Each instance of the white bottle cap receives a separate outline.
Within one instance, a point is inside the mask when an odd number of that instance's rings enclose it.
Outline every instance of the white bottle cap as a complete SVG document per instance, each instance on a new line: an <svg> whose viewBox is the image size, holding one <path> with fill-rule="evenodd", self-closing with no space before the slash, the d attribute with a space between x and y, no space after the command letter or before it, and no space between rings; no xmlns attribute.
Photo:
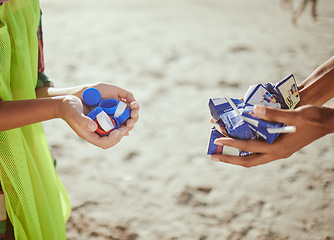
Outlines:
<svg viewBox="0 0 334 240"><path fill-rule="evenodd" d="M114 125L111 120L109 116L108 116L106 112L103 111L98 114L97 115L96 117L97 121L103 130L107 132L113 129L114 129Z"/></svg>
<svg viewBox="0 0 334 240"><path fill-rule="evenodd" d="M119 101L119 103L117 107L115 112L114 117L117 118L124 112L127 106L127 104L121 101Z"/></svg>

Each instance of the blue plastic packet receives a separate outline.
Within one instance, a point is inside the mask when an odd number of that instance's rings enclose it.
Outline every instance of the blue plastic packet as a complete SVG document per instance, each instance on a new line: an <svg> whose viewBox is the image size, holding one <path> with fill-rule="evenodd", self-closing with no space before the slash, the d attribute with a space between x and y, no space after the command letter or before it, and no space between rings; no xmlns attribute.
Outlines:
<svg viewBox="0 0 334 240"><path fill-rule="evenodd" d="M209 100L209 106L210 112L213 118L217 121L219 121L220 117L222 114L233 110L233 108L230 104L226 98L215 98ZM236 106L236 107L240 109L243 108L244 104L244 103L242 100L238 99L233 99L233 98L231 99Z"/></svg>
<svg viewBox="0 0 334 240"><path fill-rule="evenodd" d="M221 132L214 128L211 133L208 152L212 153L216 153L220 152L225 155L224 148L225 146L221 148L213 143L216 138L226 136L238 139L250 140L255 139L262 139L271 144L281 133L288 133L293 132L297 129L293 126L287 126L283 123L273 122L269 122L258 118L254 113L254 105L259 105L281 109L294 109L300 100L300 97L295 80L292 74L275 84L269 83L264 85L260 84L250 86L244 97L244 103L241 99L220 98L210 99L209 106L211 114L215 121L223 131ZM239 156L244 156L250 154L249 152L243 152L239 150Z"/></svg>
<svg viewBox="0 0 334 240"><path fill-rule="evenodd" d="M255 135L251 128L248 125L241 117L239 110L243 109L244 105L243 101L239 99L231 99L232 102L230 102L225 98L218 98L214 99L210 99L209 104L210 111L212 116L220 126L224 128L229 136L233 138L244 139L248 140L253 139ZM232 105L233 105L238 109L234 109Z"/></svg>
<svg viewBox="0 0 334 240"><path fill-rule="evenodd" d="M219 145L214 144L214 142L217 138L221 138L225 136L224 135L214 127L211 130L210 138L208 146L207 155L220 154L230 155L235 156L245 156L253 153L249 152L247 152L239 150L239 149L227 146Z"/></svg>

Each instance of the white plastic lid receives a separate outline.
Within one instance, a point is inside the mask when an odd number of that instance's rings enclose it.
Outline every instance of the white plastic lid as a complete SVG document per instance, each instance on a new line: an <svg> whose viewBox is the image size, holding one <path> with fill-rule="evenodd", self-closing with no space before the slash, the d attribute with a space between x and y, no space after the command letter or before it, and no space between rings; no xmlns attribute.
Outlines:
<svg viewBox="0 0 334 240"><path fill-rule="evenodd" d="M127 106L127 104L121 101L119 101L119 103L117 107L115 112L114 117L118 118L125 110Z"/></svg>
<svg viewBox="0 0 334 240"><path fill-rule="evenodd" d="M110 118L107 114L107 113L103 111L98 114L97 115L96 117L97 121L103 130L107 132L113 129L114 129L114 125Z"/></svg>

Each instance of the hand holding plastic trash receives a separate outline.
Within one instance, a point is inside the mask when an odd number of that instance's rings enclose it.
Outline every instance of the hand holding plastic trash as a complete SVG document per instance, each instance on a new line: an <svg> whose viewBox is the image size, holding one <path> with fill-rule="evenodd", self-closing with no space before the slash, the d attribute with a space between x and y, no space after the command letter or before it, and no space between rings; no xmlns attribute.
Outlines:
<svg viewBox="0 0 334 240"><path fill-rule="evenodd" d="M306 105L293 110L285 110L263 107L265 106L256 106L254 110L255 115L266 121L278 121L287 124L292 124L296 127L296 131L293 133L285 134L276 139L273 144L263 141L256 141L250 140L246 141L230 138L222 138L216 139L214 143L220 146L228 146L248 152L255 152L258 154L253 154L242 157L233 156L229 155L217 154L212 155L212 160L219 161L246 167L250 167L264 164L278 159L287 158L305 146L329 133L334 132L334 110L331 108ZM328 116L325 118L322 116Z"/></svg>
<svg viewBox="0 0 334 240"><path fill-rule="evenodd" d="M210 140L209 146L217 146L212 151L211 159L215 161L219 161L246 167L250 167L265 164L278 159L286 158L316 140L326 135L334 132L334 102L329 101L334 97L334 56L320 66L308 77L298 85L300 100L296 109L279 109L272 106L268 107L262 104L255 106L253 112L256 117L268 122L278 122L288 126L294 126L295 131L287 134L281 134L271 143L261 140L242 140L224 136L222 132L215 131ZM235 155L225 155L223 149L232 149ZM224 154L218 154L219 151ZM248 153L257 153L255 154L246 154Z"/></svg>
<svg viewBox="0 0 334 240"><path fill-rule="evenodd" d="M125 102L114 99L103 99L102 101L102 96L99 91L95 88L88 88L83 92L82 97L84 103L89 107L93 108L88 114L87 116L97 123L97 127L96 132L99 136L103 137L104 136L108 136L112 131L117 129L121 127L121 126L126 120L130 118L131 114L131 110L127 106Z"/></svg>
<svg viewBox="0 0 334 240"><path fill-rule="evenodd" d="M257 140L261 139L270 143L274 141L280 133L295 131L294 126L287 126L283 123L277 122L271 122L265 121L257 117L254 113L254 105L270 106L272 107L288 109L293 108L297 105L300 99L293 74L274 85L269 83L264 86L260 84L251 86L245 95L244 100L236 99L231 99L227 96L223 98L210 99L209 104L210 111L212 116L215 120L219 127L219 129L212 129L208 150L208 154L211 155L217 153L229 154L243 156L254 153L245 151L243 149L238 152L230 153L226 151L226 147L218 148L214 142L217 137L222 137L222 136L245 140ZM214 132L218 131L221 130L220 135Z"/></svg>
<svg viewBox="0 0 334 240"><path fill-rule="evenodd" d="M86 86L86 85L63 90L61 89L52 89L47 93L50 95L72 94L63 96L62 106L59 109L61 110L60 115L77 134L79 136L92 144L105 149L109 148L115 145L132 130L139 117L138 113L139 109L139 106L132 94L125 90L116 86L104 83L93 84L95 85ZM120 102L124 102L123 106L124 108L124 104L131 110L130 117L124 122L117 121L114 128L110 130L110 122L103 113L99 115L99 122L95 121L97 116L101 111L95 114L95 120L86 115L96 107L85 105L83 97L83 92L90 88L96 88L97 92L99 92L101 96L99 101L104 101L105 99L114 98L114 101ZM121 109L121 106L118 110L118 113ZM101 125L105 128L104 129L100 127ZM100 135L96 133L100 131Z"/></svg>

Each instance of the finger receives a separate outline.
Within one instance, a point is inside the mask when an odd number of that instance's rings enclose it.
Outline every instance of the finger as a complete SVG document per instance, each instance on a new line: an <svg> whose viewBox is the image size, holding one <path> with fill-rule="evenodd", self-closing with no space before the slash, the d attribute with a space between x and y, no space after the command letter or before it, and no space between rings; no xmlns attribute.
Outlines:
<svg viewBox="0 0 334 240"><path fill-rule="evenodd" d="M135 96L130 92L122 88L118 87L115 88L117 88L117 92L118 96L122 99L125 99L130 105L133 101L134 102L137 100L133 97Z"/></svg>
<svg viewBox="0 0 334 240"><path fill-rule="evenodd" d="M138 110L132 110L131 113L131 120L132 118L135 124L138 120L139 118Z"/></svg>
<svg viewBox="0 0 334 240"><path fill-rule="evenodd" d="M131 131L134 127L134 123L135 123L133 119L128 119L126 122L126 126L128 129L128 131Z"/></svg>
<svg viewBox="0 0 334 240"><path fill-rule="evenodd" d="M216 124L216 122L213 117L212 119L211 117L210 121L211 122L209 123Z"/></svg>
<svg viewBox="0 0 334 240"><path fill-rule="evenodd" d="M103 149L107 149L114 146L115 145L122 139L122 137L126 135L128 131L126 127L122 126L122 127L118 129L113 131L107 136L100 137L98 134L95 134L96 136L89 139L89 142L96 146L97 146Z"/></svg>
<svg viewBox="0 0 334 240"><path fill-rule="evenodd" d="M98 147L101 147L101 137L95 132L81 131L83 132L77 132L78 136L90 143Z"/></svg>
<svg viewBox="0 0 334 240"><path fill-rule="evenodd" d="M139 103L137 101L133 101L130 105L130 109L133 110L135 110L139 111Z"/></svg>
<svg viewBox="0 0 334 240"><path fill-rule="evenodd" d="M118 130L120 131L120 134L121 138L129 133L129 129L125 126L121 126Z"/></svg>
<svg viewBox="0 0 334 240"><path fill-rule="evenodd" d="M118 143L124 135L118 129L113 131L107 136L99 138L101 139L99 140L103 141L103 143L102 147L105 149L112 147Z"/></svg>
<svg viewBox="0 0 334 240"><path fill-rule="evenodd" d="M234 156L219 154L213 154L211 158L212 160L217 161L223 162L248 168L266 164L273 161L275 159L270 159L269 155L267 154L253 154L245 156Z"/></svg>
<svg viewBox="0 0 334 240"><path fill-rule="evenodd" d="M256 107L255 105L254 111L255 115L267 121L284 123L288 125L293 125L296 121L297 115L298 117L298 112L292 110L282 109L269 108L267 107L257 105Z"/></svg>
<svg viewBox="0 0 334 240"><path fill-rule="evenodd" d="M272 145L267 142L256 140L242 140L224 137L223 138L219 138L214 141L215 144L220 145L228 146L236 148L247 152L264 153L270 153L271 151Z"/></svg>
<svg viewBox="0 0 334 240"><path fill-rule="evenodd" d="M73 122L73 123L73 127L76 128L75 130L77 133L82 131L95 132L97 128L97 124L90 118L84 115L83 113L78 112L72 115L73 118L68 122ZM68 124L71 126L72 124Z"/></svg>

